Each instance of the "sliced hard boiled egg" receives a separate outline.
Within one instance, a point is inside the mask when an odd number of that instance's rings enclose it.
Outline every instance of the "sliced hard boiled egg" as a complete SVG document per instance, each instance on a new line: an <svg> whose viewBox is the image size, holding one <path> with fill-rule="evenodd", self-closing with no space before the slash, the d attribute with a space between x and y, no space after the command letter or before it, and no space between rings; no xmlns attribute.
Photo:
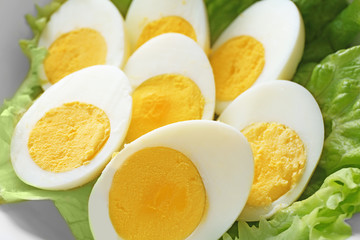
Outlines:
<svg viewBox="0 0 360 240"><path fill-rule="evenodd" d="M127 47L125 39L124 22L120 13L110 0L72 0L64 2L57 11L52 16L40 36L38 46L44 47L48 50L48 54L41 67L40 76L42 81L43 88L47 88L69 74L76 71L89 66L106 64L121 67L126 59L127 55Z"/></svg>
<svg viewBox="0 0 360 240"><path fill-rule="evenodd" d="M264 0L256 3L251 6L238 16L231 24L221 35L214 45L210 57L210 61L214 72L216 88L216 113L220 114L228 104L232 101L240 94L253 85L259 84L267 81L270 79L281 79L290 80L295 72L298 64L302 56L304 45L304 28L301 15L296 6L291 0Z"/></svg>
<svg viewBox="0 0 360 240"><path fill-rule="evenodd" d="M95 239L218 239L233 223L241 211L247 199L253 176L253 160L250 146L243 135L234 128L222 123L206 120L193 120L171 124L155 130L144 135L126 146L121 152L116 155L105 169L92 190L89 201L89 218L91 229Z"/></svg>
<svg viewBox="0 0 360 240"><path fill-rule="evenodd" d="M317 164L321 154L324 138L324 128L322 115L316 101L308 90L296 83L284 80L275 80L255 86L236 98L224 111L219 117L219 121L233 126L243 133L250 143L254 155L255 169L254 182L246 205L239 218L248 221L256 221L263 217L268 218L278 210L288 206L301 195Z"/></svg>
<svg viewBox="0 0 360 240"><path fill-rule="evenodd" d="M156 37L150 40L140 47L129 59L124 69L134 90L133 95L133 108L132 119L126 141L130 142L147 132L170 123L187 120L204 119L212 119L214 114L215 100L215 88L213 75L211 67L207 57L200 47L191 39L181 34L173 33L168 33Z"/></svg>
<svg viewBox="0 0 360 240"><path fill-rule="evenodd" d="M203 0L133 0L128 11L126 18L126 24L129 36L129 40L132 51L133 51L151 38L161 34L170 32L183 34L191 38L199 44L207 54L210 44L208 22L206 8Z"/></svg>
<svg viewBox="0 0 360 240"><path fill-rule="evenodd" d="M15 128L11 143L11 159L13 167L18 177L28 184L43 189L57 190L73 188L84 184L97 177L108 162L113 152L120 148L127 131L130 122L132 101L130 96L131 88L127 78L117 67L109 66L93 66L70 74L59 82L51 87L38 98L23 116Z"/></svg>

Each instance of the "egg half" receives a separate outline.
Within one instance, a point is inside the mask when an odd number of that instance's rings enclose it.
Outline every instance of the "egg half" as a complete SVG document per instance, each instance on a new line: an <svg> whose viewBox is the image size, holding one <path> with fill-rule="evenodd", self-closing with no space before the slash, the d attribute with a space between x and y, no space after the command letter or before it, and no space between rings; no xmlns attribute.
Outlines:
<svg viewBox="0 0 360 240"><path fill-rule="evenodd" d="M296 83L284 80L274 80L251 88L235 99L224 111L219 117L219 121L233 126L243 133L250 143L254 155L255 169L254 182L246 205L239 218L248 221L256 221L263 217L268 218L278 210L289 205L300 196L311 176L319 160L322 150L324 138L324 128L322 115L316 101L308 90Z"/></svg>
<svg viewBox="0 0 360 240"><path fill-rule="evenodd" d="M233 127L218 122L206 120L193 120L171 124L155 130L144 135L128 145L116 155L105 169L92 190L89 201L89 218L91 229L95 239L198 239L217 239L230 228L245 204L250 188L253 176L253 161L250 146L243 135Z"/></svg>
<svg viewBox="0 0 360 240"><path fill-rule="evenodd" d="M129 59L124 69L125 74L127 75L134 90L132 94L133 98L133 110L132 119L127 138L127 142L130 142L142 135L161 126L179 121L201 119L212 119L214 114L215 102L215 88L214 79L211 66L206 55L200 47L191 39L181 34L175 33L167 33L153 38L141 46Z"/></svg>
<svg viewBox="0 0 360 240"><path fill-rule="evenodd" d="M99 65L80 70L69 75L51 87L38 98L18 122L13 134L11 144L11 162L18 177L28 184L42 189L59 190L73 188L84 184L96 178L108 162L113 152L119 149L123 141L130 122L132 101L130 94L131 88L127 78L117 67Z"/></svg>
<svg viewBox="0 0 360 240"><path fill-rule="evenodd" d="M46 48L48 53L41 67L40 76L43 88L47 88L69 74L76 71L89 66L106 64L121 67L126 59L128 52L124 29L124 22L120 13L110 0L72 0L64 2L57 11L53 13L49 21L40 36L38 46Z"/></svg>
<svg viewBox="0 0 360 240"><path fill-rule="evenodd" d="M224 110L226 106L240 94L253 85L257 85L272 79L281 79L290 80L295 72L303 52L305 35L302 17L295 4L289 0L264 0L255 3L238 16L221 35L214 45L210 57L210 61L214 72L216 88L216 113L219 114Z"/></svg>
<svg viewBox="0 0 360 240"><path fill-rule="evenodd" d="M183 34L191 38L199 44L207 54L208 53L210 44L208 22L206 8L203 0L133 0L128 11L126 18L126 25L129 36L129 40L132 51L133 51L150 39L161 34L170 32Z"/></svg>

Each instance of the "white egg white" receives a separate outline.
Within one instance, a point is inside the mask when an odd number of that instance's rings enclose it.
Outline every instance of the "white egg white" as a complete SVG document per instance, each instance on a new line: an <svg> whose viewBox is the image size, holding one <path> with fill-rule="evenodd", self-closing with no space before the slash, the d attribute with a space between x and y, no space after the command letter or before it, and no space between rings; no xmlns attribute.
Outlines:
<svg viewBox="0 0 360 240"><path fill-rule="evenodd" d="M128 56L128 44L126 39L124 21L120 13L115 6L110 0L69 0L62 4L58 10L53 14L40 36L38 46L48 49L52 44L56 40L62 35L81 28L89 28L95 30L100 33L106 42L107 48L106 65L113 65L118 67L122 67ZM41 65L40 77L43 82L43 88L47 89L51 84L48 80L43 67Z"/></svg>
<svg viewBox="0 0 360 240"><path fill-rule="evenodd" d="M265 64L262 72L254 84L255 85L274 79L281 79L290 80L293 76L300 61L303 53L305 38L304 26L301 14L294 3L289 0L263 0L253 4L236 18L225 30L218 39L213 46L212 51L215 51L226 42L232 38L245 35L253 37L263 45L265 52ZM231 101L221 101L217 100L216 107L216 113L220 114Z"/></svg>
<svg viewBox="0 0 360 240"><path fill-rule="evenodd" d="M191 39L181 34L175 33L167 33L153 38L138 48L130 57L124 68L124 72L128 77L134 90L142 83L152 77L164 74L179 74L190 78L199 88L205 100L204 109L202 119L212 119L214 114L215 102L215 87L214 78L211 66L206 55L198 45Z"/></svg>
<svg viewBox="0 0 360 240"><path fill-rule="evenodd" d="M128 11L125 22L128 33L131 51L134 51L136 43L145 26L151 22L167 16L178 16L183 18L191 24L195 31L198 43L207 54L209 52L210 44L210 38L207 14L205 5L203 1L204 0L133 0Z"/></svg>
<svg viewBox="0 0 360 240"><path fill-rule="evenodd" d="M93 188L89 201L89 218L91 229L95 239L121 239L117 234L110 220L108 205L109 192L115 172L121 167L128 157L142 149L149 147L168 147L181 152L191 160L197 168L205 186L208 205L208 209L199 225L187 239L217 239L228 230L240 213L248 197L253 177L253 158L251 148L245 137L233 127L218 122L206 120L191 120L168 125L147 133L125 147L107 166Z"/></svg>
<svg viewBox="0 0 360 240"><path fill-rule="evenodd" d="M127 78L121 70L113 66L105 66L99 65L86 68L71 74L52 86L38 98L23 116L17 125L14 131L11 143L11 161L14 169L19 178L28 184L39 188L53 190L59 190L73 188L84 184L92 180L97 177L108 162L113 152L119 149L125 137L130 122L131 114L132 100L130 95L131 88ZM87 164L74 169L70 171L57 173L44 170L37 165L32 159L29 153L28 146L28 142L30 134L36 123L50 110L64 104L76 101L93 105L103 110L109 119L111 129L109 138L97 155Z"/></svg>
<svg viewBox="0 0 360 240"><path fill-rule="evenodd" d="M319 107L316 101L309 91L300 85L286 80L274 80L254 87L246 91L235 99L224 111L219 117L219 121L230 125L241 131L246 127L254 123L263 122L274 122L282 124L290 128L296 132L304 144L305 150L307 157L302 177L292 188L292 189L268 206L264 207L256 207L246 205L239 218L248 221L256 221L263 217L267 218L274 214L277 210L284 208L296 200L304 190L319 160L322 151L324 139L324 127L322 115Z"/></svg>

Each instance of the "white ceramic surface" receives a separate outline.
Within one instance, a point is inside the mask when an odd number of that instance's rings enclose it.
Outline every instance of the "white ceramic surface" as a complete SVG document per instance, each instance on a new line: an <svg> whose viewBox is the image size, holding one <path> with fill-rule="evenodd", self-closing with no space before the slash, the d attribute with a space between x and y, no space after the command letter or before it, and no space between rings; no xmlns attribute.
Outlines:
<svg viewBox="0 0 360 240"><path fill-rule="evenodd" d="M31 33L25 22L24 15L28 13L35 13L34 2L42 6L50 0L0 0L0 72L1 76L0 81L0 102L11 97L21 84L27 72L29 66L28 61L21 51L18 44L18 39L31 38ZM72 240L74 239L68 227L51 201L32 201L5 205L0 205L0 239L5 240L43 240L47 239L56 240ZM360 239L360 214L358 214L348 221L353 226L353 235L350 240Z"/></svg>

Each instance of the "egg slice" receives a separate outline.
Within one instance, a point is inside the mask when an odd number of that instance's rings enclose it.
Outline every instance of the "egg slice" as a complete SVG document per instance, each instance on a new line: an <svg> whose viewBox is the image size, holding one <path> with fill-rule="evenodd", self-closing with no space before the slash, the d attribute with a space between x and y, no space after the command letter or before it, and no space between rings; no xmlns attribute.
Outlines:
<svg viewBox="0 0 360 240"><path fill-rule="evenodd" d="M161 34L170 32L183 34L193 39L203 48L205 52L208 52L210 43L208 22L206 8L202 0L133 0L128 11L126 18L126 26L128 31L130 44L133 51L150 39Z"/></svg>
<svg viewBox="0 0 360 240"><path fill-rule="evenodd" d="M324 128L322 115L316 101L308 90L296 83L284 80L273 80L248 90L234 100L219 117L219 121L233 126L242 132L249 141L253 151L255 164L254 182L246 205L239 218L248 221L256 221L263 217L268 218L278 210L287 206L297 199L303 191L317 164L322 150L324 138Z"/></svg>
<svg viewBox="0 0 360 240"><path fill-rule="evenodd" d="M89 201L89 216L90 226L95 239L202 239L218 239L234 222L245 204L250 188L253 176L253 161L250 146L243 135L234 128L222 123L206 120L193 120L171 124L148 133L126 146L109 164L105 169L92 190Z"/></svg>
<svg viewBox="0 0 360 240"><path fill-rule="evenodd" d="M51 87L38 98L23 116L15 128L11 143L11 162L18 177L28 184L42 189L57 190L73 188L84 184L97 177L108 162L113 152L121 146L130 122L132 101L130 96L131 88L127 78L116 66L93 66L78 71L69 75Z"/></svg>
<svg viewBox="0 0 360 240"><path fill-rule="evenodd" d="M130 142L147 132L170 123L187 120L204 119L212 119L214 114L215 100L215 88L213 75L211 66L206 55L198 45L191 39L181 34L175 33L168 33L156 37L150 40L140 47L129 59L124 69L134 90L132 94L133 98L133 107L132 120L126 140Z"/></svg>
<svg viewBox="0 0 360 240"><path fill-rule="evenodd" d="M302 56L304 45L304 28L301 15L296 6L291 0L264 0L256 3L251 6L238 16L222 34L213 46L210 61L214 71L216 90L216 113L220 114L228 104L247 89L254 85L262 83L272 79L281 79L290 80L295 72L298 64Z"/></svg>
<svg viewBox="0 0 360 240"><path fill-rule="evenodd" d="M127 47L125 39L124 24L123 18L111 1L107 0L73 0L64 2L61 6L52 16L40 36L38 45L47 49L48 53L41 67L40 76L44 90L69 74L83 68L95 65L111 65L121 67L126 59L127 55Z"/></svg>

